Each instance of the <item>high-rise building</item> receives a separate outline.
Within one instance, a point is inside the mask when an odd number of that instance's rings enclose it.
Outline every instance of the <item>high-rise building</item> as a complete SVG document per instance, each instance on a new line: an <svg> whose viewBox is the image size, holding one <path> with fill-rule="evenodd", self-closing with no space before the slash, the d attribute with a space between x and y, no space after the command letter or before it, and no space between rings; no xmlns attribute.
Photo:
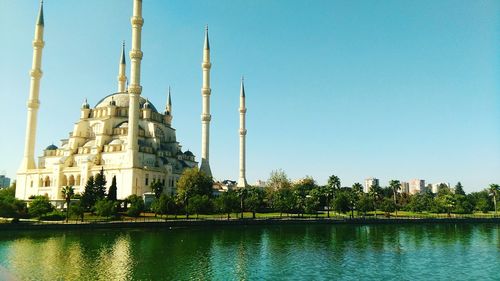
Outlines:
<svg viewBox="0 0 500 281"><path fill-rule="evenodd" d="M4 175L0 175L0 188L5 188L10 187L10 182L12 180Z"/></svg>
<svg viewBox="0 0 500 281"><path fill-rule="evenodd" d="M379 185L379 179L375 178L367 178L366 180L365 178L364 192L367 193L368 193L373 185Z"/></svg>
<svg viewBox="0 0 500 281"><path fill-rule="evenodd" d="M424 193L426 191L425 184L425 180L419 179L413 179L409 181L409 193L413 195L414 194L420 193Z"/></svg>
<svg viewBox="0 0 500 281"><path fill-rule="evenodd" d="M400 182L400 193L406 193L406 194L410 193L409 190L409 183L407 182Z"/></svg>

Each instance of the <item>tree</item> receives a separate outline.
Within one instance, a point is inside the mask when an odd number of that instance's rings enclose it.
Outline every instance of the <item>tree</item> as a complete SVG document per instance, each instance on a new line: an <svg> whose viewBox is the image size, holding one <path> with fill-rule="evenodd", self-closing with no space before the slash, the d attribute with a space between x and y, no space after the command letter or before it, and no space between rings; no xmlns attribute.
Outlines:
<svg viewBox="0 0 500 281"><path fill-rule="evenodd" d="M375 217L377 217L377 210L378 202L381 200L382 196L382 188L377 184L379 183L375 183L370 187L369 194L373 201L373 205L375 212Z"/></svg>
<svg viewBox="0 0 500 281"><path fill-rule="evenodd" d="M97 201L94 208L95 208L96 214L102 217L106 217L107 218L116 214L116 202L106 199L102 199L98 201Z"/></svg>
<svg viewBox="0 0 500 281"><path fill-rule="evenodd" d="M338 192L332 202L332 206L335 211L339 213L345 213L349 211L350 209L350 201L347 192Z"/></svg>
<svg viewBox="0 0 500 281"><path fill-rule="evenodd" d="M54 209L48 198L44 196L36 196L31 202L29 205L28 212L31 217L38 217L38 218L54 210Z"/></svg>
<svg viewBox="0 0 500 281"><path fill-rule="evenodd" d="M168 213L174 210L175 206L175 202L172 197L166 194L161 194L160 198L155 200L152 204L152 209L155 213L156 214L167 215L168 218Z"/></svg>
<svg viewBox="0 0 500 281"><path fill-rule="evenodd" d="M395 205L396 217L397 215L397 194L398 192L401 188L401 184L399 180L391 180L389 184L390 187L393 193L394 205Z"/></svg>
<svg viewBox="0 0 500 281"><path fill-rule="evenodd" d="M107 199L111 201L117 201L117 191L116 176L114 175L112 179L112 182L107 195Z"/></svg>
<svg viewBox="0 0 500 281"><path fill-rule="evenodd" d="M70 210L70 214L80 218L82 223L84 221L84 217L85 209L83 206L82 202L81 200L74 204L71 204Z"/></svg>
<svg viewBox="0 0 500 281"><path fill-rule="evenodd" d="M241 218L243 218L244 210L244 205L245 207L244 201L247 195L248 191L248 189L244 187L243 188L239 188L235 190L236 194L239 199L240 203L240 206Z"/></svg>
<svg viewBox="0 0 500 281"><path fill-rule="evenodd" d="M127 211L127 215L134 217L138 217L144 210L144 203L143 198L134 194L127 197L126 202L128 202L129 206Z"/></svg>
<svg viewBox="0 0 500 281"><path fill-rule="evenodd" d="M327 211L327 215L329 218L330 198L335 198L335 193L340 189L341 185L341 183L340 178L335 175L331 175L328 180L327 182L326 189L326 194Z"/></svg>
<svg viewBox="0 0 500 281"><path fill-rule="evenodd" d="M466 195L464 189L463 191L463 187L461 183L462 182L458 182L455 186L455 192L454 192L455 194L464 195L464 196Z"/></svg>
<svg viewBox="0 0 500 281"><path fill-rule="evenodd" d="M106 196L106 184L107 182L105 177L103 168L102 167L100 171L96 176L94 182L94 192L96 201L99 200L104 199Z"/></svg>
<svg viewBox="0 0 500 281"><path fill-rule="evenodd" d="M308 195L306 196L305 207L305 213L310 214L314 214L318 215L317 211L320 205L320 202L321 192L318 187L315 188L309 191Z"/></svg>
<svg viewBox="0 0 500 281"><path fill-rule="evenodd" d="M85 186L84 192L81 199L82 205L82 207L88 210L95 204L96 200L96 198L94 188L94 177L90 176Z"/></svg>
<svg viewBox="0 0 500 281"><path fill-rule="evenodd" d="M363 216L367 216L366 215L368 211L373 211L374 209L373 199L367 194L362 194L359 198L357 203L357 207L359 211L363 213Z"/></svg>
<svg viewBox="0 0 500 281"><path fill-rule="evenodd" d="M248 193L245 199L244 203L247 209L252 212L252 216L255 220L256 214L256 213L262 206L264 202L264 191L258 188L254 187L250 187L248 190Z"/></svg>
<svg viewBox="0 0 500 281"><path fill-rule="evenodd" d="M291 187L291 183L286 174L283 170L279 169L277 170L273 170L270 175L269 179L267 181L266 187L270 189L275 191L278 190L285 188L289 188Z"/></svg>
<svg viewBox="0 0 500 281"><path fill-rule="evenodd" d="M68 222L71 199L74 195L74 190L73 186L66 186L62 188L62 191L61 191L65 199L66 203L66 222Z"/></svg>
<svg viewBox="0 0 500 281"><path fill-rule="evenodd" d="M293 192L290 188L280 188L282 189L277 190L272 193L272 208L276 211L280 212L280 218L284 212L289 213L295 206L295 198Z"/></svg>
<svg viewBox="0 0 500 281"><path fill-rule="evenodd" d="M235 211L238 207L238 199L235 193L235 192L230 190L230 191L225 192L221 193L217 198L216 196L215 202L216 210L220 213L225 213L227 214L227 218L229 221L231 212Z"/></svg>
<svg viewBox="0 0 500 281"><path fill-rule="evenodd" d="M158 180L159 181L153 181L151 185L151 188L154 194L156 199L159 199L161 195L163 192L164 187L162 183Z"/></svg>
<svg viewBox="0 0 500 281"><path fill-rule="evenodd" d="M11 186L8 188L0 189L0 217L8 217L17 218L26 216L27 210L26 204L22 201L15 198L15 188Z"/></svg>
<svg viewBox="0 0 500 281"><path fill-rule="evenodd" d="M460 194L455 194L454 197L455 206L454 207L453 212L459 214L470 214L473 212L474 208L473 204L472 204L467 196Z"/></svg>
<svg viewBox="0 0 500 281"><path fill-rule="evenodd" d="M189 199L194 196L198 195L202 196L205 195L211 198L212 194L213 181L211 177L207 175L196 167L189 169L185 169L182 174L178 181L177 186L177 201L183 204L186 212L186 218L189 218Z"/></svg>
<svg viewBox="0 0 500 281"><path fill-rule="evenodd" d="M196 214L196 218L198 218L199 214L202 213L210 213L212 209L212 203L207 195L202 195L204 196L198 195L196 195L190 199L190 203L188 212Z"/></svg>
<svg viewBox="0 0 500 281"><path fill-rule="evenodd" d="M497 197L500 191L500 186L497 184L490 184L489 188L489 192L490 196L492 196L494 207L495 216L497 216Z"/></svg>
<svg viewBox="0 0 500 281"><path fill-rule="evenodd" d="M382 202L382 203L381 207L387 217L391 215L389 214L393 212L396 210L396 205L393 200L392 200L388 198L384 198L384 199Z"/></svg>

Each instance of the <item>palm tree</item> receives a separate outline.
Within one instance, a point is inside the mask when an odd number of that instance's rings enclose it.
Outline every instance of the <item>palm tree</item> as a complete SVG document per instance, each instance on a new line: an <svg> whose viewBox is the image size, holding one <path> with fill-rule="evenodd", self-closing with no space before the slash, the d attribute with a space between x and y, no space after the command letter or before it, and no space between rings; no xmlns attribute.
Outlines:
<svg viewBox="0 0 500 281"><path fill-rule="evenodd" d="M330 196L334 196L337 190L341 189L340 188L341 183L339 178L337 176L333 175L331 175L328 180L328 182L326 186L325 185L325 189L327 208L327 216L330 217Z"/></svg>
<svg viewBox="0 0 500 281"><path fill-rule="evenodd" d="M500 191L500 186L497 184L490 184L489 190L489 194L493 197L493 201L494 205L495 216L497 216L497 198L498 194Z"/></svg>
<svg viewBox="0 0 500 281"><path fill-rule="evenodd" d="M372 197L375 211L375 217L377 217L377 202L379 201L381 194L382 196L382 191L381 187L377 184L373 184L370 188L369 193L370 197Z"/></svg>
<svg viewBox="0 0 500 281"><path fill-rule="evenodd" d="M74 190L73 186L66 186L62 188L62 191L61 191L65 199L66 203L66 222L68 222L70 205L71 199L74 195Z"/></svg>
<svg viewBox="0 0 500 281"><path fill-rule="evenodd" d="M389 184L391 189L392 189L393 193L394 201L394 203L396 207L396 218L397 216L397 192L401 189L401 185L399 180L391 180Z"/></svg>

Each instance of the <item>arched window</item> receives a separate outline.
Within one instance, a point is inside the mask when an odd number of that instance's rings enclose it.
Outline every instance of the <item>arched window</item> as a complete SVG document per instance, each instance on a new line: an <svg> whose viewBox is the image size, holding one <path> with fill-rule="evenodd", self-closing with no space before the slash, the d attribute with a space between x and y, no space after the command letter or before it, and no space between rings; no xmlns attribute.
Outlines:
<svg viewBox="0 0 500 281"><path fill-rule="evenodd" d="M50 177L48 176L46 176L44 181L44 185L45 187L49 187L51 184Z"/></svg>
<svg viewBox="0 0 500 281"><path fill-rule="evenodd" d="M81 176L79 175L77 175L76 180L76 185L80 186L81 184Z"/></svg>
<svg viewBox="0 0 500 281"><path fill-rule="evenodd" d="M66 186L68 182L68 179L66 175L63 175L62 180L61 182L62 186Z"/></svg>
<svg viewBox="0 0 500 281"><path fill-rule="evenodd" d="M74 186L75 184L75 179L73 175L70 175L68 184L71 186Z"/></svg>

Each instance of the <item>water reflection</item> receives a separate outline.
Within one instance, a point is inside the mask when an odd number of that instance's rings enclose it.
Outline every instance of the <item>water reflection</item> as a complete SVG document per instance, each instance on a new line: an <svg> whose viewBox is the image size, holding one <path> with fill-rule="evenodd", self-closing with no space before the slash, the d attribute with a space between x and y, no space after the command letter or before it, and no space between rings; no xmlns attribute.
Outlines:
<svg viewBox="0 0 500 281"><path fill-rule="evenodd" d="M115 230L52 232L0 232L0 265L12 274L22 280L254 280L259 279L276 280L291 279L308 280L413 279L416 275L421 279L447 279L451 276L470 279L492 279L500 269L500 226L495 224L423 224L419 225L378 225L356 226L344 225L241 227L128 230Z"/></svg>

